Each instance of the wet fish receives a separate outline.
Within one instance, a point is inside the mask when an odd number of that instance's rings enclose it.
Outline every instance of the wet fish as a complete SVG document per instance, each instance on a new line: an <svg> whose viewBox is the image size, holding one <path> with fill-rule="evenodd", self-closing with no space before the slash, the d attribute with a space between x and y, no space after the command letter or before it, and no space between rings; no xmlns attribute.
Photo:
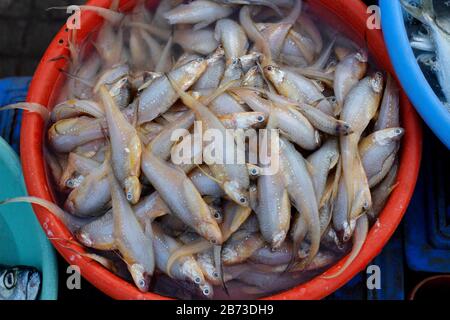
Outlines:
<svg viewBox="0 0 450 320"><path fill-rule="evenodd" d="M450 80L450 63L449 59L450 45L450 36L445 26L448 25L448 21L441 21L436 17L436 13L434 9L433 0L423 0L420 7L413 6L408 0L401 0L401 2L406 11L425 25L429 31L429 37L431 38L434 45L434 50L436 57L436 61L433 66L447 103L450 103L450 86L448 85ZM448 19L448 17L440 19ZM423 47L418 49L424 49Z"/></svg>
<svg viewBox="0 0 450 320"><path fill-rule="evenodd" d="M195 0L188 4L182 4L165 13L164 16L171 25L176 24L194 24L193 30L199 30L207 26L220 19L231 15L233 11L231 7L217 4L212 1L202 0Z"/></svg>
<svg viewBox="0 0 450 320"><path fill-rule="evenodd" d="M41 283L41 276L39 271L35 268L18 266L16 267L12 267L0 266L0 300L37 300L40 291Z"/></svg>
<svg viewBox="0 0 450 320"><path fill-rule="evenodd" d="M138 98L137 102L138 106L138 124L142 124L153 120L165 112L178 100L179 96L170 84L169 80L165 76L161 76L153 81L141 94ZM184 90L187 90L203 73L206 69L207 65L207 61L203 58L200 58L190 61L176 69L167 74Z"/></svg>
<svg viewBox="0 0 450 320"><path fill-rule="evenodd" d="M105 87L100 87L100 96L104 105L109 135L111 142L111 164L114 169L115 175L117 176L125 191L127 199L134 205L139 201L142 190L142 186L139 180L141 163L142 145L135 128L128 122L120 111L118 107Z"/></svg>

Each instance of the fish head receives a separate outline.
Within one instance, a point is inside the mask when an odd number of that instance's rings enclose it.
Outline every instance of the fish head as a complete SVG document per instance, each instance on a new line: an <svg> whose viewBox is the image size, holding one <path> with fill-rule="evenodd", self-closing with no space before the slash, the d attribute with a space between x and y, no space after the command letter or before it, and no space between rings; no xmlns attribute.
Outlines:
<svg viewBox="0 0 450 320"><path fill-rule="evenodd" d="M363 49L361 49L356 53L355 54L355 59L361 63L365 63L364 64L368 62L368 54L367 50Z"/></svg>
<svg viewBox="0 0 450 320"><path fill-rule="evenodd" d="M217 222L220 223L223 221L223 215L220 209L216 208L212 206L210 206L210 209L212 213L212 215Z"/></svg>
<svg viewBox="0 0 450 320"><path fill-rule="evenodd" d="M23 267L14 267L12 268L0 269L0 300L36 300L40 290L41 278L39 271L33 268Z"/></svg>
<svg viewBox="0 0 450 320"><path fill-rule="evenodd" d="M148 292L149 290L151 279L151 275L147 272L146 272L144 267L140 264L134 264L129 267L129 270L134 282L138 289L142 292Z"/></svg>
<svg viewBox="0 0 450 320"><path fill-rule="evenodd" d="M200 291L201 291L203 296L208 299L212 299L212 298L214 294L213 287L210 283L206 282L199 286Z"/></svg>
<svg viewBox="0 0 450 320"><path fill-rule="evenodd" d="M202 221L198 228L199 234L204 238L211 242L213 244L218 245L223 243L223 236L221 230L218 225L216 221L217 220L212 219L211 221Z"/></svg>
<svg viewBox="0 0 450 320"><path fill-rule="evenodd" d="M355 73L355 75L359 78L363 78L367 71L368 53L366 50L362 49L355 53L354 55L355 63L354 67L356 68Z"/></svg>
<svg viewBox="0 0 450 320"><path fill-rule="evenodd" d="M247 207L249 206L249 196L247 191L243 191L239 184L234 181L228 181L224 183L223 187L225 192L233 201L242 206Z"/></svg>
<svg viewBox="0 0 450 320"><path fill-rule="evenodd" d="M287 232L283 230L273 235L271 241L271 247L274 249L278 249L284 242L286 238L287 234Z"/></svg>
<svg viewBox="0 0 450 320"><path fill-rule="evenodd" d="M405 132L406 131L402 128L398 127L394 128L390 128L376 132L375 135L375 140L378 145L386 145L396 141L399 141L403 136Z"/></svg>
<svg viewBox="0 0 450 320"><path fill-rule="evenodd" d="M240 58L235 58L231 60L231 62L230 69L235 70L241 70L242 68L242 63Z"/></svg>
<svg viewBox="0 0 450 320"><path fill-rule="evenodd" d="M188 279L197 285L201 285L205 283L206 282L202 271L197 262L192 258L190 259L186 259L181 265L181 273Z"/></svg>
<svg viewBox="0 0 450 320"><path fill-rule="evenodd" d="M219 61L224 58L225 54L225 51L222 45L219 45L217 49L207 58L207 64L210 65L215 63L218 61Z"/></svg>
<svg viewBox="0 0 450 320"><path fill-rule="evenodd" d="M139 202L142 190L142 186L140 182L138 177L134 176L132 176L125 179L124 185L126 197L129 202L133 204L137 204Z"/></svg>
<svg viewBox="0 0 450 320"><path fill-rule="evenodd" d="M201 57L193 60L187 63L184 68L185 68L185 77L183 78L187 79L196 78L203 74L206 69L208 65L208 60L205 59ZM188 82L183 80L181 84L182 85L184 85L184 82Z"/></svg>
<svg viewBox="0 0 450 320"><path fill-rule="evenodd" d="M377 72L371 76L370 83L372 88L375 93L380 93L383 91L384 85L384 77L382 73L378 72Z"/></svg>
<svg viewBox="0 0 450 320"><path fill-rule="evenodd" d="M279 67L271 65L264 67L264 73L267 78L276 86L282 84L285 78L285 74Z"/></svg>

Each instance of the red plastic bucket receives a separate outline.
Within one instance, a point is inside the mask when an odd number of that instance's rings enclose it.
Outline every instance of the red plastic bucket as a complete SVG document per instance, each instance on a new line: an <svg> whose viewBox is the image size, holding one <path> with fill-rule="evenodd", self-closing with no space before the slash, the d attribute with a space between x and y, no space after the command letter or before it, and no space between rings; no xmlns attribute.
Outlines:
<svg viewBox="0 0 450 320"><path fill-rule="evenodd" d="M379 222L373 226L361 252L348 269L339 276L332 279L325 279L319 276L306 283L284 292L267 298L268 299L321 299L338 289L364 268L380 252L399 224L412 196L416 182L420 165L422 145L422 133L420 120L403 91L400 98L402 123L406 130L401 151L400 167L397 185L380 217ZM117 299L168 299L152 293L142 293L133 285L116 276L95 262L77 255L74 251L83 252L81 247L64 240L73 241L70 232L57 218L48 211L38 206L34 206L34 210L41 224L49 237L53 239L54 246L68 262L79 266L82 276L107 295ZM313 10L329 22L338 22L346 27L345 32L350 33L360 41L366 41L369 50L379 67L388 72L393 73L381 32L380 30L370 30L366 28L366 21L369 16L366 12L367 8L360 0L311 0L307 1ZM23 167L26 184L30 195L53 201L52 190L46 175L43 154L43 122L39 116L28 112L24 114L21 136L21 150ZM65 60L52 61L53 58L69 53L66 47L69 33L64 27L51 43L38 68L31 84L27 101L53 107L54 98L61 88L64 78L59 69L65 67ZM103 21L93 13L83 13L81 21L81 29L78 33L78 39L83 39ZM88 4L103 7L109 7L111 0L91 0ZM129 10L136 4L136 0L122 0L121 10ZM345 258L326 272L332 274L337 272L345 260ZM152 0L148 4L154 7L158 1Z"/></svg>

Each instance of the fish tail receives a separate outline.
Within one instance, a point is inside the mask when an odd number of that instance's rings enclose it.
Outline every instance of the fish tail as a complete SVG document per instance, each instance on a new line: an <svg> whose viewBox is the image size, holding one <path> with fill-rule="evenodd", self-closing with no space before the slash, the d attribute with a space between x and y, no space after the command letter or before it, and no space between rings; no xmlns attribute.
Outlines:
<svg viewBox="0 0 450 320"><path fill-rule="evenodd" d="M70 220L79 221L81 225L82 219L71 215L63 210L58 206L54 203L44 199L36 197L26 196L18 197L4 200L0 202L0 206L3 205L13 203L26 203L38 205L48 210L63 222L67 227L68 225L73 233L75 228L71 227Z"/></svg>
<svg viewBox="0 0 450 320"><path fill-rule="evenodd" d="M50 117L50 113L48 109L44 106L40 104L36 103L28 103L24 102L22 103L18 103L5 106L0 108L0 111L13 110L19 110L17 109L25 110L29 112L36 113L40 115L43 120L47 123L49 121Z"/></svg>
<svg viewBox="0 0 450 320"><path fill-rule="evenodd" d="M81 83L82 83L87 86L93 88L94 86L89 80L82 78L70 72L63 69L59 69L60 72L64 74L64 75Z"/></svg>

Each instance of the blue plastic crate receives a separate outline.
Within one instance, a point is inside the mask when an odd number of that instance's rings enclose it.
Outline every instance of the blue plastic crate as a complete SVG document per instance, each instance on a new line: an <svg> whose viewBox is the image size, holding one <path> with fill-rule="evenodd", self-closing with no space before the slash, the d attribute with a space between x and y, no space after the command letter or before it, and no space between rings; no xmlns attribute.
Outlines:
<svg viewBox="0 0 450 320"><path fill-rule="evenodd" d="M429 161L433 165L428 164L424 169L426 173L425 177L427 185L427 203L430 222L428 226L428 234L432 245L437 248L450 250L450 171L446 167L450 162L450 153L445 148L441 147L438 141L430 139L430 148L426 150Z"/></svg>
<svg viewBox="0 0 450 320"><path fill-rule="evenodd" d="M427 131L425 138L422 167L416 189L405 219L405 242L406 256L408 267L414 271L444 273L450 272L450 259L449 206L450 193L449 186L449 171L446 167L448 166L449 154L445 148L431 133Z"/></svg>
<svg viewBox="0 0 450 320"><path fill-rule="evenodd" d="M27 94L28 88L31 78L27 77L18 77L16 78L8 78L0 80L0 106L4 106L10 104L25 101ZM0 112L0 134L13 148L19 154L20 140L20 126L22 118L22 110L8 110Z"/></svg>

